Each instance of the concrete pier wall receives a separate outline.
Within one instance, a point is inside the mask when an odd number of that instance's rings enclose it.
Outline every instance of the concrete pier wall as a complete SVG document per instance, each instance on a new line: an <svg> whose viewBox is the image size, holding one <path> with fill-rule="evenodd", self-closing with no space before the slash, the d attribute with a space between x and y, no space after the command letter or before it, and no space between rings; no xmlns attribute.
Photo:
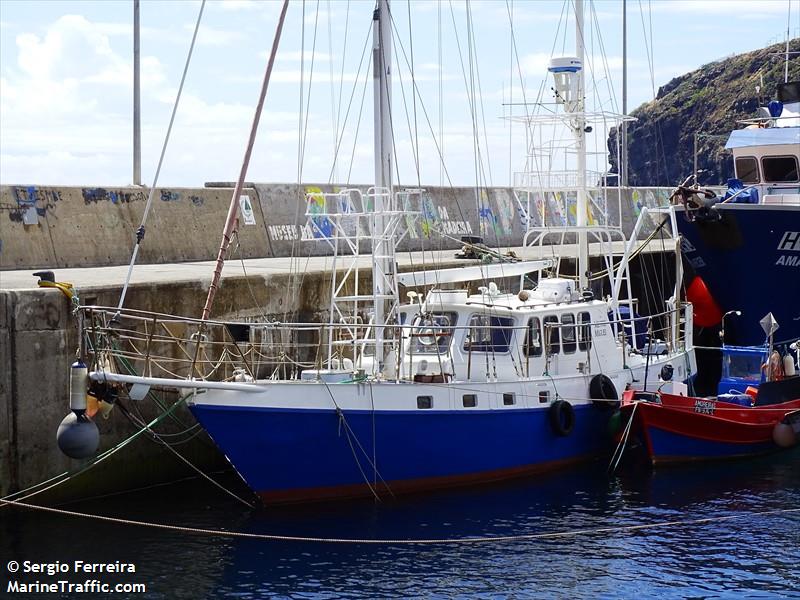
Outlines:
<svg viewBox="0 0 800 600"><path fill-rule="evenodd" d="M67 458L59 451L55 436L58 426L68 411L69 364L74 361L77 347L77 328L68 299L56 289L25 289L21 290L0 290L0 375L0 496L32 485L65 471L79 468L84 463ZM194 474L164 447L144 435L117 455L67 485L54 497L65 499L90 496L172 480ZM239 319L265 314L275 317L283 316L288 276L227 277L218 294L215 315L222 319ZM179 280L170 283L160 282L135 284L130 288L126 308L190 315L200 314L209 282ZM329 278L321 273L308 273L304 280L304 290L287 309L299 311L301 317L319 319L312 307L323 305L321 297L329 287ZM225 462L205 433L179 448L181 454L206 471L225 468ZM94 418L101 432L101 452L117 444L135 432L136 428L115 408L108 419ZM98 305L116 305L121 289L119 285L81 287L80 291L85 302ZM147 420L155 418L161 411L147 398L137 408ZM188 427L196 423L186 408L176 411L176 418ZM159 432L176 433L182 428L171 420L156 427ZM178 399L174 396L165 398L166 404Z"/></svg>
<svg viewBox="0 0 800 600"><path fill-rule="evenodd" d="M150 190L140 187L113 188L33 186L0 186L0 270L17 269L87 267L128 264L134 246L136 230L140 224ZM432 188L398 208L409 213L405 224L409 232L400 244L399 250L450 249L458 247L462 235L479 235L491 246L499 248L521 246L525 230L524 217L529 203L518 204L510 187L483 189L477 197L474 188ZM325 237L331 233L330 223L323 217L306 218L306 193L316 194L310 208L321 213L326 202L321 194L340 190L335 185L253 184L243 192L252 204L255 225L240 224L238 244L234 239L232 257L239 258L326 255L331 251ZM169 263L215 259L232 192L230 187L208 187L200 188L158 188L147 221L147 232L136 262L143 264ZM642 206L665 204L668 192L665 188L624 189L621 202L613 189L604 201L596 192L591 218L599 217L599 206L605 206L613 223L621 223L626 232L630 232ZM574 199L571 195L565 212L557 194L533 194L530 202L531 220L538 225L544 220L549 225L566 225L575 223Z"/></svg>

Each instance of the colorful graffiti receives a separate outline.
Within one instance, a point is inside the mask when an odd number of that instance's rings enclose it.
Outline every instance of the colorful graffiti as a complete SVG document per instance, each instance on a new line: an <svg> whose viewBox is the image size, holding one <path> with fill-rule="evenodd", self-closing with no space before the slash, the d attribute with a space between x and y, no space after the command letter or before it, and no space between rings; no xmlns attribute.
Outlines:
<svg viewBox="0 0 800 600"><path fill-rule="evenodd" d="M432 197L428 193L424 193L422 197L421 210L420 226L423 236L430 239L433 232L439 231L440 220L438 210L433 201Z"/></svg>
<svg viewBox="0 0 800 600"><path fill-rule="evenodd" d="M305 188L307 200L307 210L310 215L309 218L308 229L312 239L321 239L333 237L333 225L326 216L313 216L326 212L326 206L325 197L322 191L319 187L310 186Z"/></svg>
<svg viewBox="0 0 800 600"><path fill-rule="evenodd" d="M180 201L181 197L179 193L168 190L163 190L162 189L160 199L165 202Z"/></svg>
<svg viewBox="0 0 800 600"><path fill-rule="evenodd" d="M17 206L3 207L9 209L9 219L13 222L22 223L26 225L37 225L39 217L46 217L47 213L55 208L56 203L62 200L61 191L55 189L39 188L32 186L12 187L12 193Z"/></svg>

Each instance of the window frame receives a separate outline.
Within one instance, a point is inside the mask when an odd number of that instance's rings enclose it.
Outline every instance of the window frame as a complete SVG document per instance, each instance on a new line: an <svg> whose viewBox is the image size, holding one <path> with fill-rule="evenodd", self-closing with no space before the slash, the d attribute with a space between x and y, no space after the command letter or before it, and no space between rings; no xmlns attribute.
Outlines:
<svg viewBox="0 0 800 600"><path fill-rule="evenodd" d="M462 347L463 352L471 353L483 353L506 354L511 351L514 335L515 319L511 316L503 316L484 313L472 313L467 321L466 330ZM488 341L471 342L473 332L484 332L489 331ZM483 319L488 320L488 324L472 324L475 319ZM495 335L503 335L503 336L502 344L496 345ZM508 324L499 323L506 320ZM508 332L506 337L504 331ZM482 336L482 340L487 339Z"/></svg>
<svg viewBox="0 0 800 600"><path fill-rule="evenodd" d="M542 324L543 338L549 338L544 341L543 346L545 348L546 354L551 356L556 354L560 354L561 345L560 340L560 319L555 313L542 317ZM555 327L547 327L548 324L555 324Z"/></svg>
<svg viewBox="0 0 800 600"><path fill-rule="evenodd" d="M542 355L544 347L543 340L541 319L537 316L533 316L528 320L523 349L525 356L538 357ZM537 345L531 346L531 332L535 330L536 336ZM533 328L534 320L536 325Z"/></svg>
<svg viewBox="0 0 800 600"><path fill-rule="evenodd" d="M561 349L563 354L574 354L577 350L577 335L575 314L570 312L561 313L560 325L561 333ZM571 323L565 322L565 318L573 320ZM571 334L571 340L568 339L569 336L566 334Z"/></svg>
<svg viewBox="0 0 800 600"><path fill-rule="evenodd" d="M442 311L429 313L427 315L419 314L411 321L409 346L414 355L437 355L441 356L446 355L450 352L452 342L458 322L458 313L455 311ZM437 327L447 327L446 335L434 336L437 338L432 344L428 345L421 343L422 332L427 328L433 329L435 335ZM450 323L446 325L442 325L433 321L438 317L446 317L450 319ZM429 319L434 322L427 324L423 324L423 319Z"/></svg>
<svg viewBox="0 0 800 600"><path fill-rule="evenodd" d="M736 177L746 184L749 185L757 184L761 182L761 166L757 156L748 155L746 156L741 156L734 159ZM738 164L739 162L744 160L751 160L755 165L755 169L756 181L749 181L742 178Z"/></svg>
<svg viewBox="0 0 800 600"><path fill-rule="evenodd" d="M418 395L416 400L417 402L417 410L429 410L433 409L434 400L432 395ZM425 407L425 401L426 401L430 404Z"/></svg>
<svg viewBox="0 0 800 600"><path fill-rule="evenodd" d="M592 328L591 313L588 311L582 311L578 313L577 333L578 349L581 351L586 351L592 349Z"/></svg>
<svg viewBox="0 0 800 600"><path fill-rule="evenodd" d="M761 171L763 174L763 179L764 183L795 183L800 182L800 166L797 157L792 155L775 155L771 156L761 156L760 165ZM779 179L775 180L767 178L767 170L764 163L765 160L771 160L774 159L791 159L794 163L794 167L795 179Z"/></svg>

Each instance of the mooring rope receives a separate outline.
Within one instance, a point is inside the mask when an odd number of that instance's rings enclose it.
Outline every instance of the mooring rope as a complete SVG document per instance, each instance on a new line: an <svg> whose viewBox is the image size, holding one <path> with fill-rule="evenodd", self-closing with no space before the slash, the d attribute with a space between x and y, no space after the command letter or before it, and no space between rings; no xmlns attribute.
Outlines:
<svg viewBox="0 0 800 600"><path fill-rule="evenodd" d="M658 528L697 525L761 516L798 513L800 508L778 509L695 519L676 520L634 525L624 525L596 528L544 533L437 539L433 538L412 539L328 538L322 537L251 533L174 525L114 517L30 504L18 501L0 499L0 503L67 516L85 518L124 525L138 526L184 533L223 537L273 541L340 544L389 545L448 545L511 542L578 537L577 536L632 532Z"/></svg>
<svg viewBox="0 0 800 600"><path fill-rule="evenodd" d="M87 471L108 458L146 432L172 414L177 407L185 401L181 397L166 411L160 414L146 425L118 444L95 457L75 471L65 471L49 479L8 495L0 499L0 503L6 504L13 501L12 498L26 499L54 488Z"/></svg>

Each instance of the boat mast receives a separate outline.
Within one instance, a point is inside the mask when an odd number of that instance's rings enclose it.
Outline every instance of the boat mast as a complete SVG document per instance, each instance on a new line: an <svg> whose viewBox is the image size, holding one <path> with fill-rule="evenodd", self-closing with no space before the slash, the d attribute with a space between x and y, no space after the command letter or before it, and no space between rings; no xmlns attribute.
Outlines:
<svg viewBox="0 0 800 600"><path fill-rule="evenodd" d="M622 36L622 109L623 117L627 116L627 0L623 0L622 9L622 25L623 29ZM621 158L619 168L620 183L622 187L628 187L628 151L627 128L627 121L623 119L621 126Z"/></svg>
<svg viewBox="0 0 800 600"><path fill-rule="evenodd" d="M579 288L584 289L588 288L589 259L588 254L587 219L588 205L586 183L586 127L583 67L576 72L577 82L577 93L575 105L576 118L573 122L573 128L576 141L577 161L577 190L576 223L578 231L578 272ZM575 0L576 28L576 57L582 67L584 63L584 45L583 0Z"/></svg>
<svg viewBox="0 0 800 600"><path fill-rule="evenodd" d="M391 208L392 196L392 172L393 152L391 106L391 30L389 0L378 0L373 15L373 52L375 186L373 214L371 219L372 251L372 273L373 283L375 338L375 353L379 370L382 370L384 358L384 328L387 316L386 312L387 297L392 291L387 283L392 276L393 262L393 248L386 231L388 224L383 213Z"/></svg>
<svg viewBox="0 0 800 600"><path fill-rule="evenodd" d="M133 72L133 185L137 186L141 186L141 121L140 100L141 96L140 91L140 9L139 0L133 0L133 25L134 29L133 34Z"/></svg>
<svg viewBox="0 0 800 600"><path fill-rule="evenodd" d="M392 125L390 109L391 99L391 29L389 0L377 0L377 6L373 14L373 71L374 93L374 139L375 161L375 186L391 190L392 182Z"/></svg>

